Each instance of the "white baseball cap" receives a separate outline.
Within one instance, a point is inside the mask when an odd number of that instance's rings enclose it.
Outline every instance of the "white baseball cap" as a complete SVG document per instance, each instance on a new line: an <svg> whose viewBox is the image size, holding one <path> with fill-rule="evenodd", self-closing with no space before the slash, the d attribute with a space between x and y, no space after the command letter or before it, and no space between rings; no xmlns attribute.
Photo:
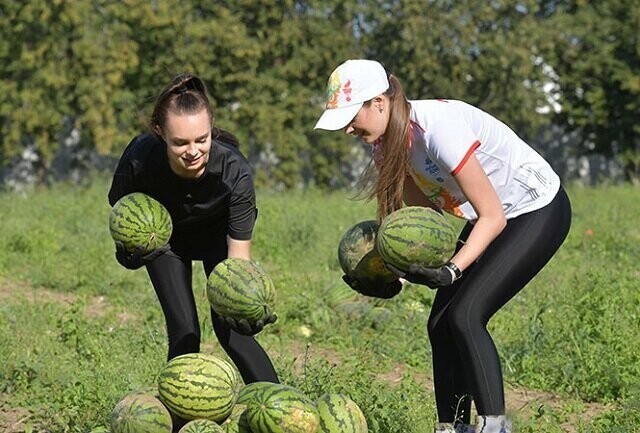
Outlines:
<svg viewBox="0 0 640 433"><path fill-rule="evenodd" d="M336 68L329 77L326 92L327 100L325 110L313 129L338 130L344 128L356 115L364 103L385 92L390 87L387 74L383 66L376 60L347 60Z"/></svg>

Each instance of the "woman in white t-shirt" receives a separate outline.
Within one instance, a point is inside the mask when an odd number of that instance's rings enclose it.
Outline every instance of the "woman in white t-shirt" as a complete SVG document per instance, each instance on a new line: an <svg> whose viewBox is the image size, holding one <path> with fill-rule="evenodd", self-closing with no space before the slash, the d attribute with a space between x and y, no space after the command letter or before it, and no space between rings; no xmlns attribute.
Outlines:
<svg viewBox="0 0 640 433"><path fill-rule="evenodd" d="M470 424L470 408L472 399L477 411L475 433L503 433L512 431L505 414L504 391L499 356L486 326L491 317L526 285L545 265L564 241L571 223L571 205L557 175L546 161L502 122L480 109L456 100L408 100L397 78L387 73L380 63L369 60L349 60L337 67L329 77L326 108L315 129L341 130L358 137L372 146L373 163L363 172L363 180L369 187L369 198L376 198L379 220L404 205L427 206L466 219L455 253L448 263L439 268L428 268L415 264L404 270L389 268L406 280L437 289L429 320L428 331L432 348L435 392L438 415L437 432L466 432L475 430ZM382 288L344 276L345 281L355 289L369 295L400 290L397 286Z"/></svg>

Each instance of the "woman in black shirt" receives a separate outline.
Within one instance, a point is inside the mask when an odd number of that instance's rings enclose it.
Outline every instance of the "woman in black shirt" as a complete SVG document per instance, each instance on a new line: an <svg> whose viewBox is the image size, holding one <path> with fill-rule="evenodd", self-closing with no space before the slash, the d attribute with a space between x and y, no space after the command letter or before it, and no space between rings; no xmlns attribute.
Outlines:
<svg viewBox="0 0 640 433"><path fill-rule="evenodd" d="M169 344L168 359L187 353L199 352L200 329L192 287L192 260L201 260L207 277L216 264L228 257L250 258L250 245L252 232L257 214L253 181L249 165L237 147L237 140L230 133L213 127L214 117L204 82L195 75L185 74L173 79L157 98L150 122L150 132L135 137L126 148L115 171L109 196L109 203L113 206L118 199L131 192L142 192L161 202L170 213L173 224L173 234L167 246L145 256L126 252L117 247L116 258L126 268L135 269L145 265L165 315ZM231 318L221 317L211 310L213 329L222 346L237 366L245 382L263 381L278 382L277 375L268 356L252 335L260 331L264 323L240 326ZM277 319L273 315L266 323L271 323Z"/></svg>

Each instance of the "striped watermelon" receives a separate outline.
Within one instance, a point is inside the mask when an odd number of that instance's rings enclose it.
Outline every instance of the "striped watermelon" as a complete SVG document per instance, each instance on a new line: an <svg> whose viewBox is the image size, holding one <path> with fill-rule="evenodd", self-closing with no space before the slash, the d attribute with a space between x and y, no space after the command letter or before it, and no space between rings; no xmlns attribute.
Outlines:
<svg viewBox="0 0 640 433"><path fill-rule="evenodd" d="M159 398L157 386L155 385L148 385L150 386L145 385L130 392L129 394L142 394L154 396L154 397Z"/></svg>
<svg viewBox="0 0 640 433"><path fill-rule="evenodd" d="M110 421L111 433L171 433L173 428L171 416L166 407L154 396L136 393L127 395L119 401L111 412Z"/></svg>
<svg viewBox="0 0 640 433"><path fill-rule="evenodd" d="M359 295L341 280L339 283L328 287L323 293L322 297L326 302L328 306L334 309L347 302L357 301Z"/></svg>
<svg viewBox="0 0 640 433"><path fill-rule="evenodd" d="M262 381L256 381L248 384L241 389L238 396L236 403L243 405L248 405L250 401L254 399L255 395L265 389L278 384L272 382Z"/></svg>
<svg viewBox="0 0 640 433"><path fill-rule="evenodd" d="M255 323L273 314L276 297L275 287L271 279L264 270L253 261L239 258L227 258L215 266L207 281L207 297L214 311L219 315L236 319L245 319L250 323Z"/></svg>
<svg viewBox="0 0 640 433"><path fill-rule="evenodd" d="M252 433L316 433L319 425L318 411L314 403L300 391L292 387L280 384L274 384L256 393L247 406L247 417Z"/></svg>
<svg viewBox="0 0 640 433"><path fill-rule="evenodd" d="M335 310L349 319L355 321L359 321L368 315L372 308L373 308L371 304L365 300L358 300L352 301L344 302L335 307Z"/></svg>
<svg viewBox="0 0 640 433"><path fill-rule="evenodd" d="M158 380L158 390L160 398L172 413L186 420L207 419L218 422L222 421L229 416L237 398L239 375L233 365L224 359L217 356L198 353L191 353L178 356L169 361L161 371Z"/></svg>
<svg viewBox="0 0 640 433"><path fill-rule="evenodd" d="M213 421L204 419L196 419L198 420L193 420L185 424L177 433L225 433L225 430L219 425Z"/></svg>
<svg viewBox="0 0 640 433"><path fill-rule="evenodd" d="M343 394L327 393L322 396L315 402L318 410L320 423L318 433L368 433L368 428L367 423L363 413L357 404L347 396Z"/></svg>
<svg viewBox="0 0 640 433"><path fill-rule="evenodd" d="M243 404L236 404L232 410L230 415L221 425L225 433L252 433L249 425L246 412L247 406Z"/></svg>
<svg viewBox="0 0 640 433"><path fill-rule="evenodd" d="M397 280L397 276L387 269L376 247L376 236L379 226L377 222L372 220L366 220L358 223L345 232L340 241L338 247L338 258L342 269L345 274L354 278L361 279L368 279L374 281L381 281L385 283L390 283Z"/></svg>
<svg viewBox="0 0 640 433"><path fill-rule="evenodd" d="M144 193L136 192L124 196L115 203L111 211L109 221L110 232L114 241L123 245L125 250L131 252L138 251L144 253L149 253L167 244L171 236L173 227L170 214L162 204Z"/></svg>
<svg viewBox="0 0 640 433"><path fill-rule="evenodd" d="M418 206L410 206L399 209L388 215L383 221L379 229L376 243L378 250L384 261L402 270L407 271L411 263L418 263L427 267L438 267L447 262L453 255L455 249L457 237L453 227L443 215L430 208Z"/></svg>

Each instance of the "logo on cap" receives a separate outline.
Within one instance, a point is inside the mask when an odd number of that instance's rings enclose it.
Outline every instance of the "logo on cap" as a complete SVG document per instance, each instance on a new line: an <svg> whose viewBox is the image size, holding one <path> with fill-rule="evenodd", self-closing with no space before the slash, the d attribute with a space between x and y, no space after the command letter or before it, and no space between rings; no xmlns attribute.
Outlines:
<svg viewBox="0 0 640 433"><path fill-rule="evenodd" d="M326 109L332 109L337 108L339 104L340 92L344 93L344 100L347 102L351 102L351 97L350 96L352 91L351 84L351 80L347 80L346 83L342 84L339 74L336 70L330 77L328 83L326 93L327 101L326 105Z"/></svg>

